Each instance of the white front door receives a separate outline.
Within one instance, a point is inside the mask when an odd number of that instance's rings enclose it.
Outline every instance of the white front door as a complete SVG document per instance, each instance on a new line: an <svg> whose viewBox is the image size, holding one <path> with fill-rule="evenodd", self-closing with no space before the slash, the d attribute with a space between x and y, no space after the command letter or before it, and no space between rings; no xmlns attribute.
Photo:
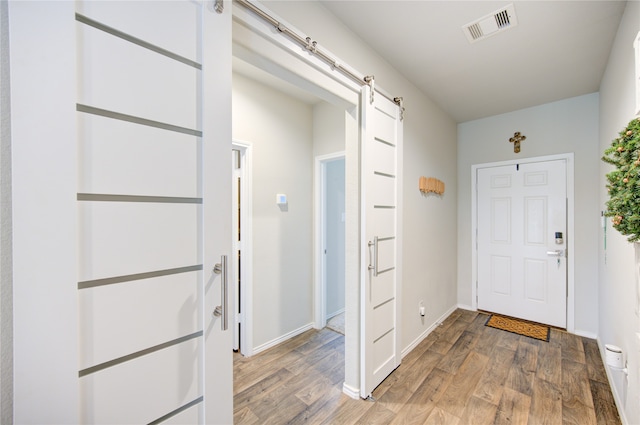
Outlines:
<svg viewBox="0 0 640 425"><path fill-rule="evenodd" d="M19 273L13 285L31 288L32 300L23 299L19 288L16 301L21 311L37 305L48 326L77 334L74 342L58 348L55 336L30 331L28 322L38 319L17 313L18 328L24 330L15 346L21 373L15 376L16 423L232 423L232 379L231 332L223 330L223 316L212 314L217 306L227 306L222 298L225 271L214 273L214 265L230 254L230 163L231 20L230 7L220 15L213 10L213 1L89 2L48 2L48 14L39 10L44 4L15 3L11 5L11 27L18 39L32 42L40 51L23 52L20 45L11 45L12 73L36 75L58 87L63 96L53 100L47 91L28 98L30 89L18 78L12 86L12 96L39 106L30 110L15 108L12 120L18 130L12 144L29 146L32 154L57 144L68 149L53 153L45 167L29 167L28 152L17 150L14 189L19 209L43 208L37 195L21 185L21 176L31 173L43 194L53 189L60 195L48 205L53 216L40 219L75 223L72 234L55 234L46 242L76 258L48 271L46 281L27 280ZM48 138L36 139L23 130L30 123L47 122L49 116L58 117ZM15 254L36 264L44 252L44 244L37 241L29 253L16 248ZM43 287L54 293L43 310ZM22 229L35 219L20 216L17 225ZM50 390L29 392L30 381ZM57 210L76 211L68 217L55 217ZM45 370L65 370L61 380ZM69 321L69 304L77 321ZM56 355L64 349L70 354L66 357ZM39 94L49 109L40 106ZM75 371L72 381L66 371ZM18 240L29 236L19 232ZM59 50L48 52L52 44ZM72 138L59 138L61 132Z"/></svg>
<svg viewBox="0 0 640 425"><path fill-rule="evenodd" d="M397 105L376 92L374 102L370 103L370 89L366 85L363 90L363 127L365 131L362 149L365 241L362 249L365 255L362 297L362 337L363 353L361 377L361 397L366 398L401 362L398 319L399 293L399 283L401 279L401 263L399 259L401 243L400 219L401 209L400 163L402 156L402 123Z"/></svg>
<svg viewBox="0 0 640 425"><path fill-rule="evenodd" d="M477 289L479 309L564 328L566 327L567 278L566 234L567 224L567 169L565 159L477 169L477 208L478 276Z"/></svg>

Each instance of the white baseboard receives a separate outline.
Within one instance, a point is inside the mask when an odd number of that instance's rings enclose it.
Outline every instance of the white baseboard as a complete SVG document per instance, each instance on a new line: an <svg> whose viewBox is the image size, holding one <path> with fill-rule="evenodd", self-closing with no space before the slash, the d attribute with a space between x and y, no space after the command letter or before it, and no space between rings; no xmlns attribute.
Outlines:
<svg viewBox="0 0 640 425"><path fill-rule="evenodd" d="M263 351L275 346L292 338L309 330L313 328L313 323L309 323L309 324L287 333L279 337L253 348L252 355L258 354Z"/></svg>
<svg viewBox="0 0 640 425"><path fill-rule="evenodd" d="M337 311L331 314L328 314L327 317L327 321L336 316L340 314L345 313L345 309L344 308L342 309Z"/></svg>
<svg viewBox="0 0 640 425"><path fill-rule="evenodd" d="M458 308L471 311L477 311L477 309L471 306L463 304L458 304L457 307Z"/></svg>
<svg viewBox="0 0 640 425"><path fill-rule="evenodd" d="M403 358L425 339L433 330L437 327L449 316L460 306L453 306L448 310L421 334L413 341L406 347L402 350L401 357Z"/></svg>
<svg viewBox="0 0 640 425"><path fill-rule="evenodd" d="M345 383L343 383L343 393L353 399L359 399L360 397L360 392L359 388L354 388L350 386Z"/></svg>
<svg viewBox="0 0 640 425"><path fill-rule="evenodd" d="M611 390L613 395L614 399L621 421L623 425L629 425L628 421L625 414L624 405L616 386L613 377L611 368L607 365L604 347L602 343L599 338L595 338L597 342L599 350L602 360L609 384Z"/></svg>
<svg viewBox="0 0 640 425"><path fill-rule="evenodd" d="M574 334L579 336L584 337L591 339L597 340L598 338L597 334L591 332L578 330L576 330L575 329Z"/></svg>

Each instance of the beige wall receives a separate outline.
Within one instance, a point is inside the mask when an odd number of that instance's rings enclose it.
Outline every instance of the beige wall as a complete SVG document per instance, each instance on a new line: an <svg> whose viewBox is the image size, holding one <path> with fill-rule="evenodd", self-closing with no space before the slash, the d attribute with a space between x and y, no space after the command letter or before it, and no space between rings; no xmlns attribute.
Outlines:
<svg viewBox="0 0 640 425"><path fill-rule="evenodd" d="M310 325L313 320L312 257L313 215L312 211L313 183L312 131L313 123L313 107L238 74L233 75L233 139L252 145L252 194L253 226L252 230L253 308L253 348L259 347L298 329ZM283 212L276 204L276 197L279 193L287 195L288 208Z"/></svg>
<svg viewBox="0 0 640 425"><path fill-rule="evenodd" d="M610 220L606 220L606 252L604 248L604 231L600 228L598 233L599 237L599 285L597 295L599 300L598 317L598 335L601 347L605 344L613 344L622 348L628 363L629 375L627 381L621 372L609 371L614 384L613 389L621 406L622 412L630 424L640 423L640 413L639 340L637 334L640 330L638 281L634 271L638 265L635 259L635 252L633 244L628 243L625 238L612 228ZM640 2L630 0L627 4L609 59L600 89L600 110L599 155L610 146L611 142L635 115L635 83L633 42L640 30ZM600 161L599 166L599 180L594 195L599 194L599 207L603 209L607 199L605 174L612 170L611 166Z"/></svg>

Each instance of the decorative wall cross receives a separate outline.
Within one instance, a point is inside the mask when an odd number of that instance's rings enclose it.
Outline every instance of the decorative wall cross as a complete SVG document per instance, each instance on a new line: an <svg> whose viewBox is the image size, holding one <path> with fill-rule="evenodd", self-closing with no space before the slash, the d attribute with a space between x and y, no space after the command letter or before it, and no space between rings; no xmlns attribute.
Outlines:
<svg viewBox="0 0 640 425"><path fill-rule="evenodd" d="M520 143L526 139L526 136L520 134L522 133L519 132L515 132L513 137L510 138L509 141L514 144L514 152L519 154L520 150Z"/></svg>

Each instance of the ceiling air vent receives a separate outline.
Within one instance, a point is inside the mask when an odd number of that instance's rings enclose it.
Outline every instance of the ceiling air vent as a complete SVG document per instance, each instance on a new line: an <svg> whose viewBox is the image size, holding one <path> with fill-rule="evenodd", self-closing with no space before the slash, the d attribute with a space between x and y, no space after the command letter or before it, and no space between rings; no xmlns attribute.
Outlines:
<svg viewBox="0 0 640 425"><path fill-rule="evenodd" d="M503 31L516 26L518 23L513 4L509 4L509 5L470 23L466 24L462 28L468 40L472 43L496 34Z"/></svg>

